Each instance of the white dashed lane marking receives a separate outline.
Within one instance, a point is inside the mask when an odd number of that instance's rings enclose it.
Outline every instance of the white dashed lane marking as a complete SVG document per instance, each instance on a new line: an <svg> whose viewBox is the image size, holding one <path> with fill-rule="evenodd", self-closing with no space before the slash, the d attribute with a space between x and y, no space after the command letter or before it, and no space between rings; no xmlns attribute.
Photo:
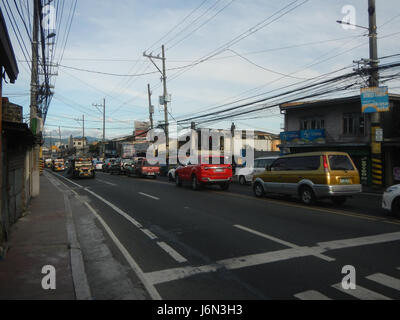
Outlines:
<svg viewBox="0 0 400 320"><path fill-rule="evenodd" d="M146 193L138 192L139 194L150 198L156 200L160 200L160 198L147 194Z"/></svg>

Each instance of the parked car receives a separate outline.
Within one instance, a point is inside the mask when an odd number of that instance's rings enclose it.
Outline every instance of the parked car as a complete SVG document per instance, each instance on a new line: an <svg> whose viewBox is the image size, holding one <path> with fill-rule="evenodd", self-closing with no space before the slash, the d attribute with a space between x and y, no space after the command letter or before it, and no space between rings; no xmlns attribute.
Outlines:
<svg viewBox="0 0 400 320"><path fill-rule="evenodd" d="M112 163L117 159L114 158L106 158L104 162L104 164L102 168L103 173L104 172L107 172L108 173Z"/></svg>
<svg viewBox="0 0 400 320"><path fill-rule="evenodd" d="M391 212L395 214L399 217L400 217L400 184L396 184L398 185L389 186L391 187L387 188L383 194L382 201L382 208Z"/></svg>
<svg viewBox="0 0 400 320"><path fill-rule="evenodd" d="M316 199L329 198L336 204L342 204L346 201L347 197L360 193L362 189L358 171L350 157L347 153L341 152L312 152L310 153L304 153L294 154L278 157L267 170L254 176L253 179L253 189L255 196L261 197L269 193L274 193L288 195L299 195L303 203L308 204L312 204Z"/></svg>
<svg viewBox="0 0 400 320"><path fill-rule="evenodd" d="M95 167L95 170L98 171L102 171L103 169L104 162L98 160L94 160L93 163Z"/></svg>
<svg viewBox="0 0 400 320"><path fill-rule="evenodd" d="M212 159L216 157L211 157L203 158L203 157L199 160L199 164L189 164L185 166L178 167L175 171L175 182L178 187L182 186L182 183L186 182L190 182L193 190L198 190L204 185L214 185L216 184L220 186L222 190L227 190L229 187L232 180L232 164L224 164L224 157L218 157L218 163L214 165Z"/></svg>
<svg viewBox="0 0 400 320"><path fill-rule="evenodd" d="M239 181L240 185L244 185L252 182L253 175L256 174L263 172L266 168L267 166L271 165L274 160L277 159L277 156L272 156L268 157L264 157L256 158L254 161L254 167L238 166L235 171L235 180Z"/></svg>
<svg viewBox="0 0 400 320"><path fill-rule="evenodd" d="M156 180L158 174L160 173L160 166L151 164L144 158L140 158L136 160L135 160L131 166L127 165L126 168L127 176L129 177L134 175L140 177L151 177Z"/></svg>
<svg viewBox="0 0 400 320"><path fill-rule="evenodd" d="M174 168L172 168L169 170L167 174L169 181L175 181L175 173L176 169L180 167L179 165L178 167Z"/></svg>
<svg viewBox="0 0 400 320"><path fill-rule="evenodd" d="M116 173L119 174L127 174L127 168L132 166L134 162L132 159L123 159L117 158L111 165L109 171L112 174Z"/></svg>

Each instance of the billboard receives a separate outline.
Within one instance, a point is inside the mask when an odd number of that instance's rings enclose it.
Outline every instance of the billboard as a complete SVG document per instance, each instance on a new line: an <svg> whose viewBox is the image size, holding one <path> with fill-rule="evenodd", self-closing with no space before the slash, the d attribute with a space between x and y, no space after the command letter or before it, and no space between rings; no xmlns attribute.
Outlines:
<svg viewBox="0 0 400 320"><path fill-rule="evenodd" d="M297 144L300 140L300 131L286 131L280 133L280 140L285 143L289 143L289 142Z"/></svg>
<svg viewBox="0 0 400 320"><path fill-rule="evenodd" d="M361 99L362 113L369 113L382 112L389 111L389 105L388 86L378 87L361 88L361 94L360 92Z"/></svg>
<svg viewBox="0 0 400 320"><path fill-rule="evenodd" d="M300 139L301 143L325 143L325 130L323 129L313 129L309 130L301 130L300 133Z"/></svg>
<svg viewBox="0 0 400 320"><path fill-rule="evenodd" d="M321 144L326 142L325 137L325 129L309 129L311 130L289 131L281 132L280 134L280 138L282 142L282 143L299 144L304 144L317 143Z"/></svg>

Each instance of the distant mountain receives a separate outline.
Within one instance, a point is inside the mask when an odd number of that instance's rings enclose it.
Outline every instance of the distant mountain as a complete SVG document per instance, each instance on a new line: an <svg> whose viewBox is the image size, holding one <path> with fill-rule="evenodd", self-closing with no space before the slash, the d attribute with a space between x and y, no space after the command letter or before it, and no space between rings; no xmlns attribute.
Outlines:
<svg viewBox="0 0 400 320"><path fill-rule="evenodd" d="M55 137L49 138L51 137L45 137L44 140L44 145L45 147L49 147L52 145L54 145L60 141L59 138ZM97 141L102 141L102 139L94 137L88 136L86 136L86 138L89 144L90 144ZM61 138L61 144L65 145L68 144L68 139L70 138L64 138ZM81 138L81 136L76 136L73 138Z"/></svg>

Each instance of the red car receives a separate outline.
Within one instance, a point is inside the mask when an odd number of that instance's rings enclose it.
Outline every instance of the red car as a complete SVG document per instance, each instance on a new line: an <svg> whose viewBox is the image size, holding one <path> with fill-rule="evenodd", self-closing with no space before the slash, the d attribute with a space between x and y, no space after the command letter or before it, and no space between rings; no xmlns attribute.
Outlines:
<svg viewBox="0 0 400 320"><path fill-rule="evenodd" d="M198 190L201 186L206 185L212 185L216 184L220 186L222 190L226 190L229 188L232 177L232 164L224 164L224 157L209 157L206 159L202 157L202 161L194 165L190 164L185 166L178 167L175 171L175 182L178 187L182 186L182 182L190 182L193 190ZM213 164L213 162L218 162L218 164Z"/></svg>
<svg viewBox="0 0 400 320"><path fill-rule="evenodd" d="M155 165L149 164L145 158L139 158L138 160L134 161L132 165L127 165L125 168L128 177L134 175L141 177L148 176L146 177L151 177L155 180L160 173L160 167L159 165Z"/></svg>

